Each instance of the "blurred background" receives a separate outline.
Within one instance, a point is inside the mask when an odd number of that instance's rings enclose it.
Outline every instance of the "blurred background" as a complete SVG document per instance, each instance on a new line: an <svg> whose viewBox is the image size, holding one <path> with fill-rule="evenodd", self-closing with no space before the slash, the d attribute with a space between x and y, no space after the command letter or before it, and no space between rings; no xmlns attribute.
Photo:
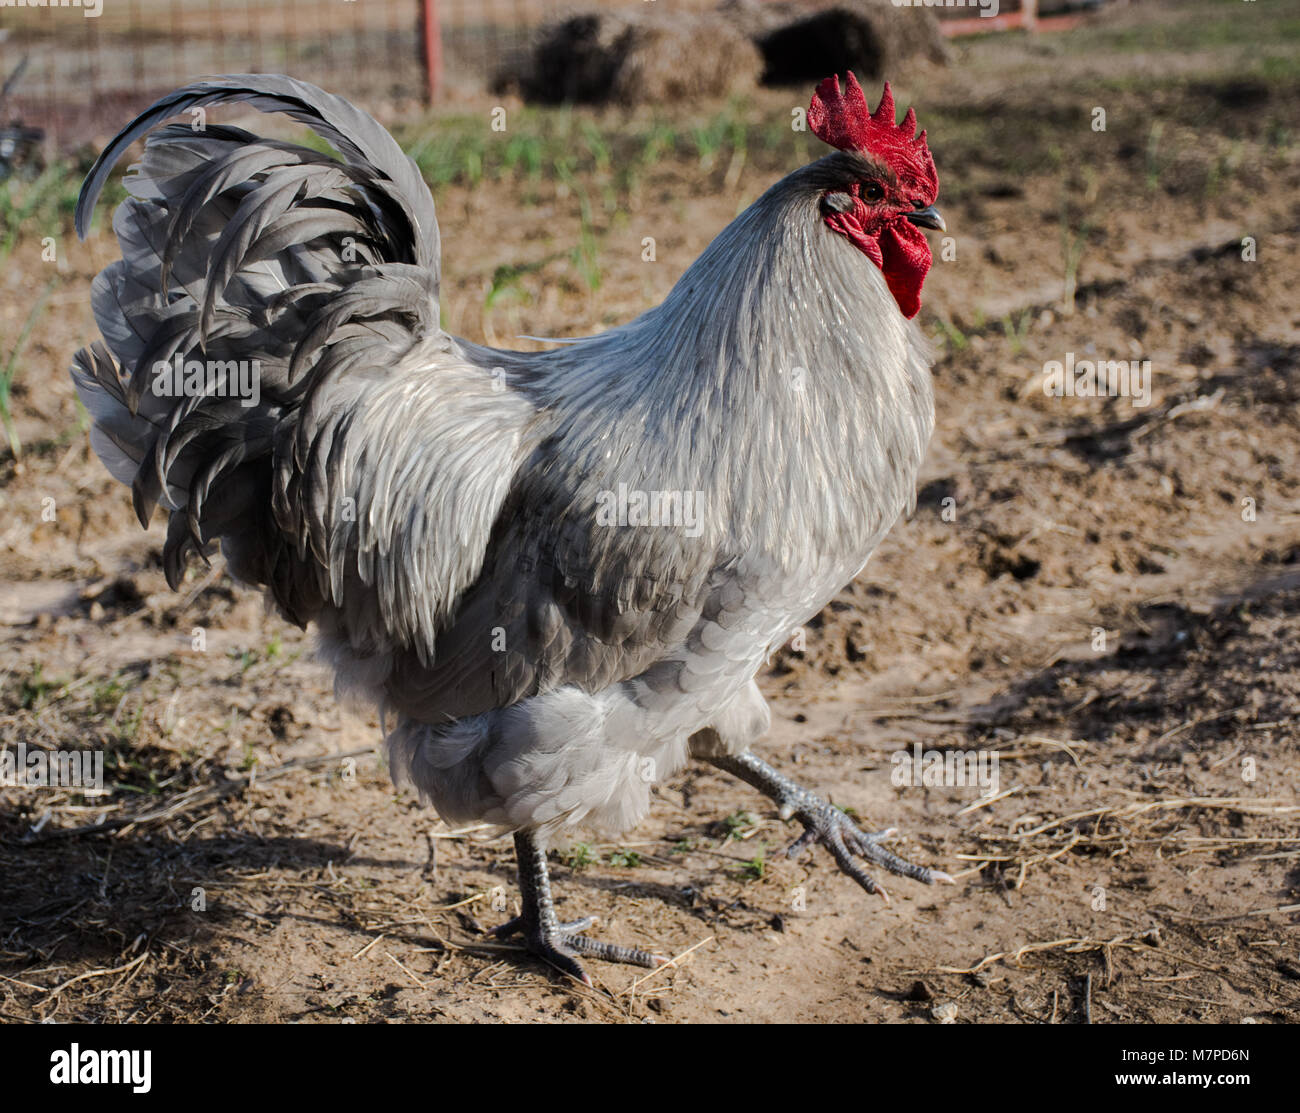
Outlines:
<svg viewBox="0 0 1300 1113"><path fill-rule="evenodd" d="M436 101L467 99L530 73L539 33L569 25L568 52L550 60L571 67L591 66L593 52L607 61L627 49L616 41L629 25L675 25L675 51L665 65L678 70L695 65L688 43L701 24L712 29L727 23L754 40L773 39L768 77L789 84L835 69L839 54L872 77L882 67L881 40L891 40L899 23L936 24L945 38L1032 26L1044 31L1072 26L1071 15L1101 8L1101 0L984 0L985 16L977 4L911 12L884 0L787 2L695 0L602 0L576 4L569 0L101 0L96 16L86 17L88 7L56 9L9 7L0 9L1 82L23 64L27 71L9 87L6 114L34 121L60 146L85 140L195 75L231 72L286 72L366 103L370 111L386 119ZM730 55L728 82L740 82L745 59ZM558 98L566 89L558 73L550 89L535 92ZM615 27L572 21L594 15Z"/></svg>

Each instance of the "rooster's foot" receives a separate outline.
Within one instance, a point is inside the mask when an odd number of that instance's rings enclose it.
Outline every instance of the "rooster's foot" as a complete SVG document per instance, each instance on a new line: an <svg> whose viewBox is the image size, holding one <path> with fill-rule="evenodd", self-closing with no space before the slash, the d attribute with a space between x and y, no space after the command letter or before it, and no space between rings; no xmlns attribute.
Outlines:
<svg viewBox="0 0 1300 1113"><path fill-rule="evenodd" d="M911 863L883 846L883 842L898 833L893 827L873 833L863 831L841 809L814 797L815 805L780 803L779 814L782 819L797 818L804 826L804 831L785 852L788 857L796 857L813 843L819 843L829 851L840 869L869 894L878 894L889 904L889 893L864 869L860 859L880 867L895 875L912 878L926 884L954 882L951 876L945 872Z"/></svg>
<svg viewBox="0 0 1300 1113"><path fill-rule="evenodd" d="M711 763L753 785L776 802L781 820L798 819L805 829L786 851L787 856L796 856L813 843L819 843L829 851L840 869L868 893L881 895L888 904L888 893L862 866L860 859L900 876L908 877L927 884L954 882L948 873L912 864L884 847L883 842L898 832L892 828L877 832L864 832L845 813L809 790L792 781L747 751L739 755L710 758Z"/></svg>
<svg viewBox="0 0 1300 1113"><path fill-rule="evenodd" d="M561 971L588 985L593 984L576 957L581 955L601 960L654 968L668 961L665 957L634 948L591 939L579 934L596 923L595 916L568 923L530 924L521 915L492 930L494 936L504 939L520 933L528 951Z"/></svg>
<svg viewBox="0 0 1300 1113"><path fill-rule="evenodd" d="M491 934L501 939L520 934L527 950L562 972L590 986L592 982L576 958L580 955L601 960L654 968L668 961L666 957L635 948L590 939L580 934L597 922L594 916L566 923L559 922L554 911L544 850L532 833L521 832L515 835L515 840L523 905L522 914L491 930Z"/></svg>

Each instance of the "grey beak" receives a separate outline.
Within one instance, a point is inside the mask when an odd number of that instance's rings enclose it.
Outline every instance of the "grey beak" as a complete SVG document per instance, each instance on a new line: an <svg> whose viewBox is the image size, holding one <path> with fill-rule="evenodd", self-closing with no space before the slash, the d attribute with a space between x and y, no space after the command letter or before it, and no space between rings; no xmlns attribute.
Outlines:
<svg viewBox="0 0 1300 1113"><path fill-rule="evenodd" d="M905 218L918 226L942 231L946 231L946 225L941 215L933 205L907 214Z"/></svg>

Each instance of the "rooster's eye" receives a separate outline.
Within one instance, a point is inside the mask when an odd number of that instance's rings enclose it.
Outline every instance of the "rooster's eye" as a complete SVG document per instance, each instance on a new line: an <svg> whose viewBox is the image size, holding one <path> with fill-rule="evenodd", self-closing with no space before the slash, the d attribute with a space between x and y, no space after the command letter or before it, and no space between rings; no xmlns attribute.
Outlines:
<svg viewBox="0 0 1300 1113"><path fill-rule="evenodd" d="M865 201L872 204L880 202L884 197L884 191L881 185L875 182L866 182L862 188L862 196Z"/></svg>

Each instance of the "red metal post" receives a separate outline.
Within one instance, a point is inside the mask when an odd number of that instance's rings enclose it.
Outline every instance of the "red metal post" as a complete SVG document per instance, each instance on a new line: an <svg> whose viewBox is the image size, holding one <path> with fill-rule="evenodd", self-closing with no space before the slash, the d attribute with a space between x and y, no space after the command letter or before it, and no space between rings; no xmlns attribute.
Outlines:
<svg viewBox="0 0 1300 1113"><path fill-rule="evenodd" d="M422 52L426 83L426 96L429 103L434 102L440 89L442 80L442 52L441 33L438 9L438 0L420 0L421 6L422 38Z"/></svg>

